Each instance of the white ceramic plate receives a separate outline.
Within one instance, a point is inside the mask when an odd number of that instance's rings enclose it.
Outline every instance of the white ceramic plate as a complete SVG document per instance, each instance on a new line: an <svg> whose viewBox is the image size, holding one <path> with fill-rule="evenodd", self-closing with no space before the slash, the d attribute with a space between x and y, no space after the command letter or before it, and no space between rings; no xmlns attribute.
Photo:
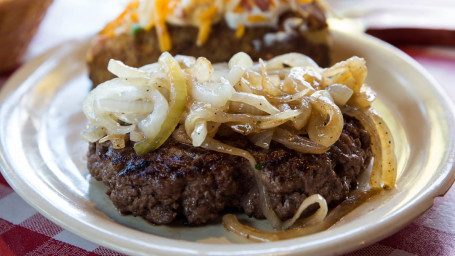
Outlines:
<svg viewBox="0 0 455 256"><path fill-rule="evenodd" d="M113 249L130 254L199 255L249 255L270 254L311 255L340 254L375 242L399 230L430 207L435 197L444 194L455 179L453 168L455 135L453 105L432 77L414 61L398 50L380 41L364 35L351 35L333 31L334 41L334 59L339 60L355 55L366 58L369 71L367 82L377 93L378 99L374 106L384 117L391 129L396 142L396 153L399 160L399 177L396 189L358 208L329 230L313 235L272 243L248 243L225 232L220 224L195 228L171 226L156 227L146 223L139 218L120 216L105 195L105 186L91 179L86 168L85 154L88 145L79 139L79 133L85 123L80 104L90 88L84 61L87 41L66 43L24 65L7 83L1 92L0 127L0 150L2 173L18 194L45 216L65 228L91 241Z"/></svg>

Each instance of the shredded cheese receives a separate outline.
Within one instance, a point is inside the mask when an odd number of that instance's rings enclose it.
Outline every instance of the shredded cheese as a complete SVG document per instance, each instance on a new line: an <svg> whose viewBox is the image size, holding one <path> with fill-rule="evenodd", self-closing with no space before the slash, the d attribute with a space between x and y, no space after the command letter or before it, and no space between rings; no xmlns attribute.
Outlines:
<svg viewBox="0 0 455 256"><path fill-rule="evenodd" d="M245 26L241 24L237 27L235 35L236 38L240 38L243 37L243 36L245 32Z"/></svg>
<svg viewBox="0 0 455 256"><path fill-rule="evenodd" d="M126 21L128 17L131 17L137 9L141 3L137 0L129 3L124 11L115 19L107 24L104 29L99 33L105 35L112 37L116 35L115 34L117 28L122 26ZM130 19L134 19L134 16L133 18Z"/></svg>
<svg viewBox="0 0 455 256"><path fill-rule="evenodd" d="M212 5L211 6L202 12L199 16L199 31L197 39L197 44L198 46L202 46L206 41L207 40L210 33L212 24L217 13L217 9L216 6Z"/></svg>
<svg viewBox="0 0 455 256"><path fill-rule="evenodd" d="M242 6L240 4L236 6L233 10L234 13L242 13L244 11Z"/></svg>
<svg viewBox="0 0 455 256"><path fill-rule="evenodd" d="M276 16L281 14L285 10L292 9L298 4L306 4L319 0L271 0L260 2L261 1L249 0L239 1L234 3L227 0L217 0L213 1L203 0L135 0L128 4L125 10L114 20L107 24L100 34L112 37L120 33L124 33L134 26L139 26L147 31L155 27L160 50L164 52L171 50L172 46L171 38L166 23L181 25L190 25L198 27L198 32L196 43L199 46L204 45L208 39L211 32L212 25L224 16L228 24L235 32L235 37L240 38L245 34L245 26L255 25L253 23L266 24L276 22ZM228 20L228 14L233 16L233 20Z"/></svg>
<svg viewBox="0 0 455 256"><path fill-rule="evenodd" d="M134 21L132 22L137 23L139 19L138 20L138 16L137 13L131 13L130 15L131 21Z"/></svg>
<svg viewBox="0 0 455 256"><path fill-rule="evenodd" d="M247 21L250 22L254 23L263 22L267 21L267 18L266 17L262 15L257 14L255 15L250 15L247 17Z"/></svg>
<svg viewBox="0 0 455 256"><path fill-rule="evenodd" d="M174 6L173 7L172 1L162 0L156 0L155 3L155 16L154 14L157 35L159 42L160 50L163 52L168 51L172 48L171 40L166 24L166 19L167 15L171 12Z"/></svg>

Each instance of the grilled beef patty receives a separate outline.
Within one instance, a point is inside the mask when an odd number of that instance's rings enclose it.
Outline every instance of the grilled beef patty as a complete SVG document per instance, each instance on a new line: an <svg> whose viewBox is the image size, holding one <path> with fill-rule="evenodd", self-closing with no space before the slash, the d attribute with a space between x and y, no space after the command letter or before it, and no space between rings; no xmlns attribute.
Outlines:
<svg viewBox="0 0 455 256"><path fill-rule="evenodd" d="M279 27L246 27L244 34L240 39L235 37L236 31L229 28L226 23L222 21L212 26L210 37L203 46L196 46L196 40L198 33L198 28L191 26L178 26L167 24L172 43L172 48L169 52L173 55L185 55L208 58L212 63L227 62L235 54L241 51L248 53L253 60L264 59L270 59L271 57L291 52L301 52L314 59L319 65L324 67L330 64L328 40L329 36L324 11L315 3L301 6L302 12L308 15L297 12L283 14L280 19ZM110 58L122 61L129 66L137 67L156 62L161 54L155 28L147 31L141 31L133 35L125 33L112 37L100 35L95 38L89 51L88 58L89 76L95 86L114 77L107 69ZM299 25L293 25L290 21L295 18L302 19L303 23ZM274 40L266 40L270 35L280 33Z"/></svg>
<svg viewBox="0 0 455 256"><path fill-rule="evenodd" d="M178 217L183 217L187 224L202 224L215 220L225 212L235 210L257 218L264 218L259 202L258 188L247 160L243 158L187 145L170 138L157 150L140 157L135 154L131 141L122 149L114 149L109 142L90 144L88 154L88 168L92 176L101 181L108 187L107 194L122 214L130 214L141 217L155 224L167 224L172 222ZM292 217L302 201L311 194L320 193L331 207L346 198L349 191L357 186L356 177L366 169L371 158L370 139L369 134L362 128L357 120L345 117L345 124L339 140L325 154L303 154L272 142L270 148L266 150L253 145L240 135L228 139L218 138L225 142L238 145L252 153L256 160L263 165L262 180L269 194L273 209L282 220Z"/></svg>

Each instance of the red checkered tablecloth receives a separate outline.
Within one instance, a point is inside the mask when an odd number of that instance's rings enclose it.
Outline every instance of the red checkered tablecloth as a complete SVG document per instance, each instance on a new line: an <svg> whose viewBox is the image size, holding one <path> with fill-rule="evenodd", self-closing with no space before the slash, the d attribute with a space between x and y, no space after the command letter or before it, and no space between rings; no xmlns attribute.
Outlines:
<svg viewBox="0 0 455 256"><path fill-rule="evenodd" d="M123 255L90 242L79 237L65 230L44 217L31 207L14 192L5 180L0 174L0 255L4 256L21 255L81 255L79 256L100 255L110 256L119 255Z"/></svg>
<svg viewBox="0 0 455 256"><path fill-rule="evenodd" d="M79 237L51 222L31 207L13 191L4 178L0 174L0 255L123 255ZM444 197L436 198L434 202L434 206L420 217L398 232L383 240L357 251L346 254L351 256L368 255L455 255L455 186ZM413 47L409 46L401 48L419 62L436 77L446 90L448 94L455 98L455 47L438 48L434 47ZM66 0L56 0L50 10L39 33L30 47L29 59L58 43L66 37L62 36L69 31L55 25L55 21L59 19L60 24L69 24L69 19L62 19L62 14L72 9L73 2ZM98 30L102 24L103 20L98 23L92 25L90 31L87 31L87 20L81 20L81 24L76 24L71 36L84 36ZM91 16L83 11L73 10L73 15ZM9 75L10 74L0 76L0 88L5 82ZM80 6L91 4L89 0L82 0L77 2ZM105 4L108 0L99 0L98 4ZM104 20L110 20L109 14ZM112 14L117 10L111 10Z"/></svg>

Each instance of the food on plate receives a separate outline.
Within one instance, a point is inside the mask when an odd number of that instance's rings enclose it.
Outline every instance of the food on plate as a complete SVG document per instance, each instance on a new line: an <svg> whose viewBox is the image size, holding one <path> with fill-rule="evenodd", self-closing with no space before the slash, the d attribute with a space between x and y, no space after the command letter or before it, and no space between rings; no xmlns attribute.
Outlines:
<svg viewBox="0 0 455 256"><path fill-rule="evenodd" d="M258 241L267 241L286 238L291 234L303 235L323 230L357 205L381 189L395 187L396 165L391 134L384 122L371 107L375 95L364 83L367 72L365 59L353 57L327 68L320 68L310 57L297 53L279 55L267 61L254 62L248 54L241 52L236 54L226 63L213 64L205 57L174 56L165 51L156 63L134 68L112 59L107 67L117 78L104 82L93 89L83 103L83 110L90 123L81 136L90 143L88 154L88 168L92 176L106 184L109 197L121 213L139 216L154 224L169 224L180 218L189 224L199 225L217 221L223 214L241 212L257 218L266 218L277 231L271 235L239 223L234 215L224 215L223 222L228 230ZM370 165L372 157L371 177L367 175L364 182L360 178Z"/></svg>
<svg viewBox="0 0 455 256"><path fill-rule="evenodd" d="M236 53L242 51L250 55L253 60L266 59L289 52L301 52L311 57L321 66L329 66L329 34L324 11L319 1L313 0L236 0L232 1L218 0L213 1L205 0L142 0L130 2L124 12L106 26L94 39L88 54L89 75L94 85L115 77L105 69L110 59L120 60L129 66L138 67L155 62L163 51L168 51L173 55L203 56L214 62L226 62Z"/></svg>

